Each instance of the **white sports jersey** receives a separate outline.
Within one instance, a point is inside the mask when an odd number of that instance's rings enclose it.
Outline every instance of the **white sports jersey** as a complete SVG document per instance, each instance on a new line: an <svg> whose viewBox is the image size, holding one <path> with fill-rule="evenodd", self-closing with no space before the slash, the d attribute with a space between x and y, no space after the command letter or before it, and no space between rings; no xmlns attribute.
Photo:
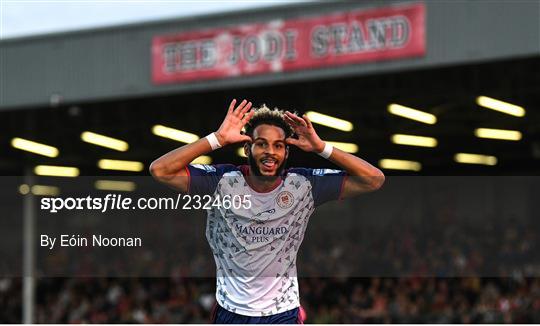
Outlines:
<svg viewBox="0 0 540 326"><path fill-rule="evenodd" d="M217 278L216 301L225 309L245 316L266 316L288 311L299 306L299 289L296 274L296 256L305 233L309 218L315 207L327 201L339 198L345 173L338 170L293 168L284 172L273 190L265 193L256 192L249 186L244 177L250 172L248 166L218 165L189 165L188 170L190 178L189 194L211 194L215 199L219 197L224 205L213 206L208 210L206 235L215 259L217 270ZM233 205L226 205L225 197L233 201Z"/></svg>

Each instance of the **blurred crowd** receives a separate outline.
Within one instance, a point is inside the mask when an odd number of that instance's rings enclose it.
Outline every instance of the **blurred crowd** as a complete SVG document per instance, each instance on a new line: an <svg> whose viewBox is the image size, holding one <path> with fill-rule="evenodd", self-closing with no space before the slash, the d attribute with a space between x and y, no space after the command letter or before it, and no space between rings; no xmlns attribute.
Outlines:
<svg viewBox="0 0 540 326"><path fill-rule="evenodd" d="M510 219L505 221L492 219L481 223L451 220L445 221L427 221L415 226L410 223L394 223L380 227L350 227L338 232L321 227L311 228L299 254L298 265L302 275L332 277L332 276L355 277L377 276L384 277L416 276L431 277L461 277L480 276L485 277L532 276L540 276L540 228L532 222Z"/></svg>
<svg viewBox="0 0 540 326"><path fill-rule="evenodd" d="M302 303L308 312L309 323L536 323L540 322L540 279L483 278L412 278L326 279L305 279L301 281Z"/></svg>
<svg viewBox="0 0 540 326"><path fill-rule="evenodd" d="M300 278L301 302L307 313L307 323L540 323L540 278L482 278L474 277L452 278L422 278L418 277L386 278ZM36 323L209 323L214 300L215 279L156 278L45 278L37 282ZM4 323L21 323L21 279L1 279L0 284L0 320Z"/></svg>
<svg viewBox="0 0 540 326"><path fill-rule="evenodd" d="M298 256L298 269L300 276L301 303L306 309L310 323L540 323L540 249L538 241L539 229L531 220L500 219L494 218L481 223L455 219L452 214L440 214L434 219L421 220L419 224L396 220L391 223L366 226L342 227L336 232L319 216L319 220L311 222ZM214 261L201 231L204 227L204 219L193 225L177 218L169 228L170 235L165 234L162 229L150 230L149 234L159 235L164 247L173 245L174 250L161 251L155 250L126 257L117 264L100 264L90 255L81 258L74 277L38 277L36 284L35 321L39 323L208 323L215 300ZM0 277L0 322L17 323L22 321L22 279ZM58 250L56 255L47 255L47 266L60 266L70 261L69 256ZM111 268L121 271L127 266L131 268L130 273L109 274ZM106 268L96 275L90 273L95 267ZM180 240L171 244L167 236L173 236ZM158 225L145 223L149 229ZM94 277L79 277L87 273Z"/></svg>
<svg viewBox="0 0 540 326"><path fill-rule="evenodd" d="M0 277L0 323L22 323L22 287L21 278Z"/></svg>

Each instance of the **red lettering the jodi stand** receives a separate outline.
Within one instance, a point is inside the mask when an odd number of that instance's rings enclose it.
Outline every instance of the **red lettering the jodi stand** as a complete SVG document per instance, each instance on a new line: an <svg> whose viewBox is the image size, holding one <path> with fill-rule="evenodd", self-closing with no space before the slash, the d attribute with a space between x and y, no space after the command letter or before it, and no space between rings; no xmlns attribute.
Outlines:
<svg viewBox="0 0 540 326"><path fill-rule="evenodd" d="M275 20L262 24L241 25L233 28L193 31L171 35L153 37L152 46L152 78L154 83L158 84L196 80L214 79L266 73L292 71L296 70L420 56L425 54L425 6L421 3L366 10L360 10L294 20Z"/></svg>

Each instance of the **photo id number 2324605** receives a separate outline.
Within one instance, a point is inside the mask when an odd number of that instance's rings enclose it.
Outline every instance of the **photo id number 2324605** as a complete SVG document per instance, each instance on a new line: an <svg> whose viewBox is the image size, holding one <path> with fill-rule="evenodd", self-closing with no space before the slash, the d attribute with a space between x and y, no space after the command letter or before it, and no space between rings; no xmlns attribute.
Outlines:
<svg viewBox="0 0 540 326"><path fill-rule="evenodd" d="M239 209L251 209L251 195L222 195L224 196L217 195L213 196L209 195L185 195L181 195L184 204L181 208L187 210L196 209L194 210L203 209L207 210L209 209L216 208L232 209L230 208Z"/></svg>

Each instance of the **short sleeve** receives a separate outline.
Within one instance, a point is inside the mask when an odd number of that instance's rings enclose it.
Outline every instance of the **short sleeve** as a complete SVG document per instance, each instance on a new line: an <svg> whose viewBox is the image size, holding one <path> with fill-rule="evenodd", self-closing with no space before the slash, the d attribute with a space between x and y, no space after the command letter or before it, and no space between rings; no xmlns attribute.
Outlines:
<svg viewBox="0 0 540 326"><path fill-rule="evenodd" d="M308 179L312 186L312 194L314 198L315 206L318 206L328 201L335 200L340 198L343 187L347 174L346 172L341 170L325 169L291 168L293 169L289 169L289 173L295 173L302 175Z"/></svg>
<svg viewBox="0 0 540 326"><path fill-rule="evenodd" d="M228 164L212 165L194 164L190 164L185 168L187 168L189 179L189 183L188 190L189 194L199 194L197 195L213 194L220 180L226 172L237 170L237 167Z"/></svg>

